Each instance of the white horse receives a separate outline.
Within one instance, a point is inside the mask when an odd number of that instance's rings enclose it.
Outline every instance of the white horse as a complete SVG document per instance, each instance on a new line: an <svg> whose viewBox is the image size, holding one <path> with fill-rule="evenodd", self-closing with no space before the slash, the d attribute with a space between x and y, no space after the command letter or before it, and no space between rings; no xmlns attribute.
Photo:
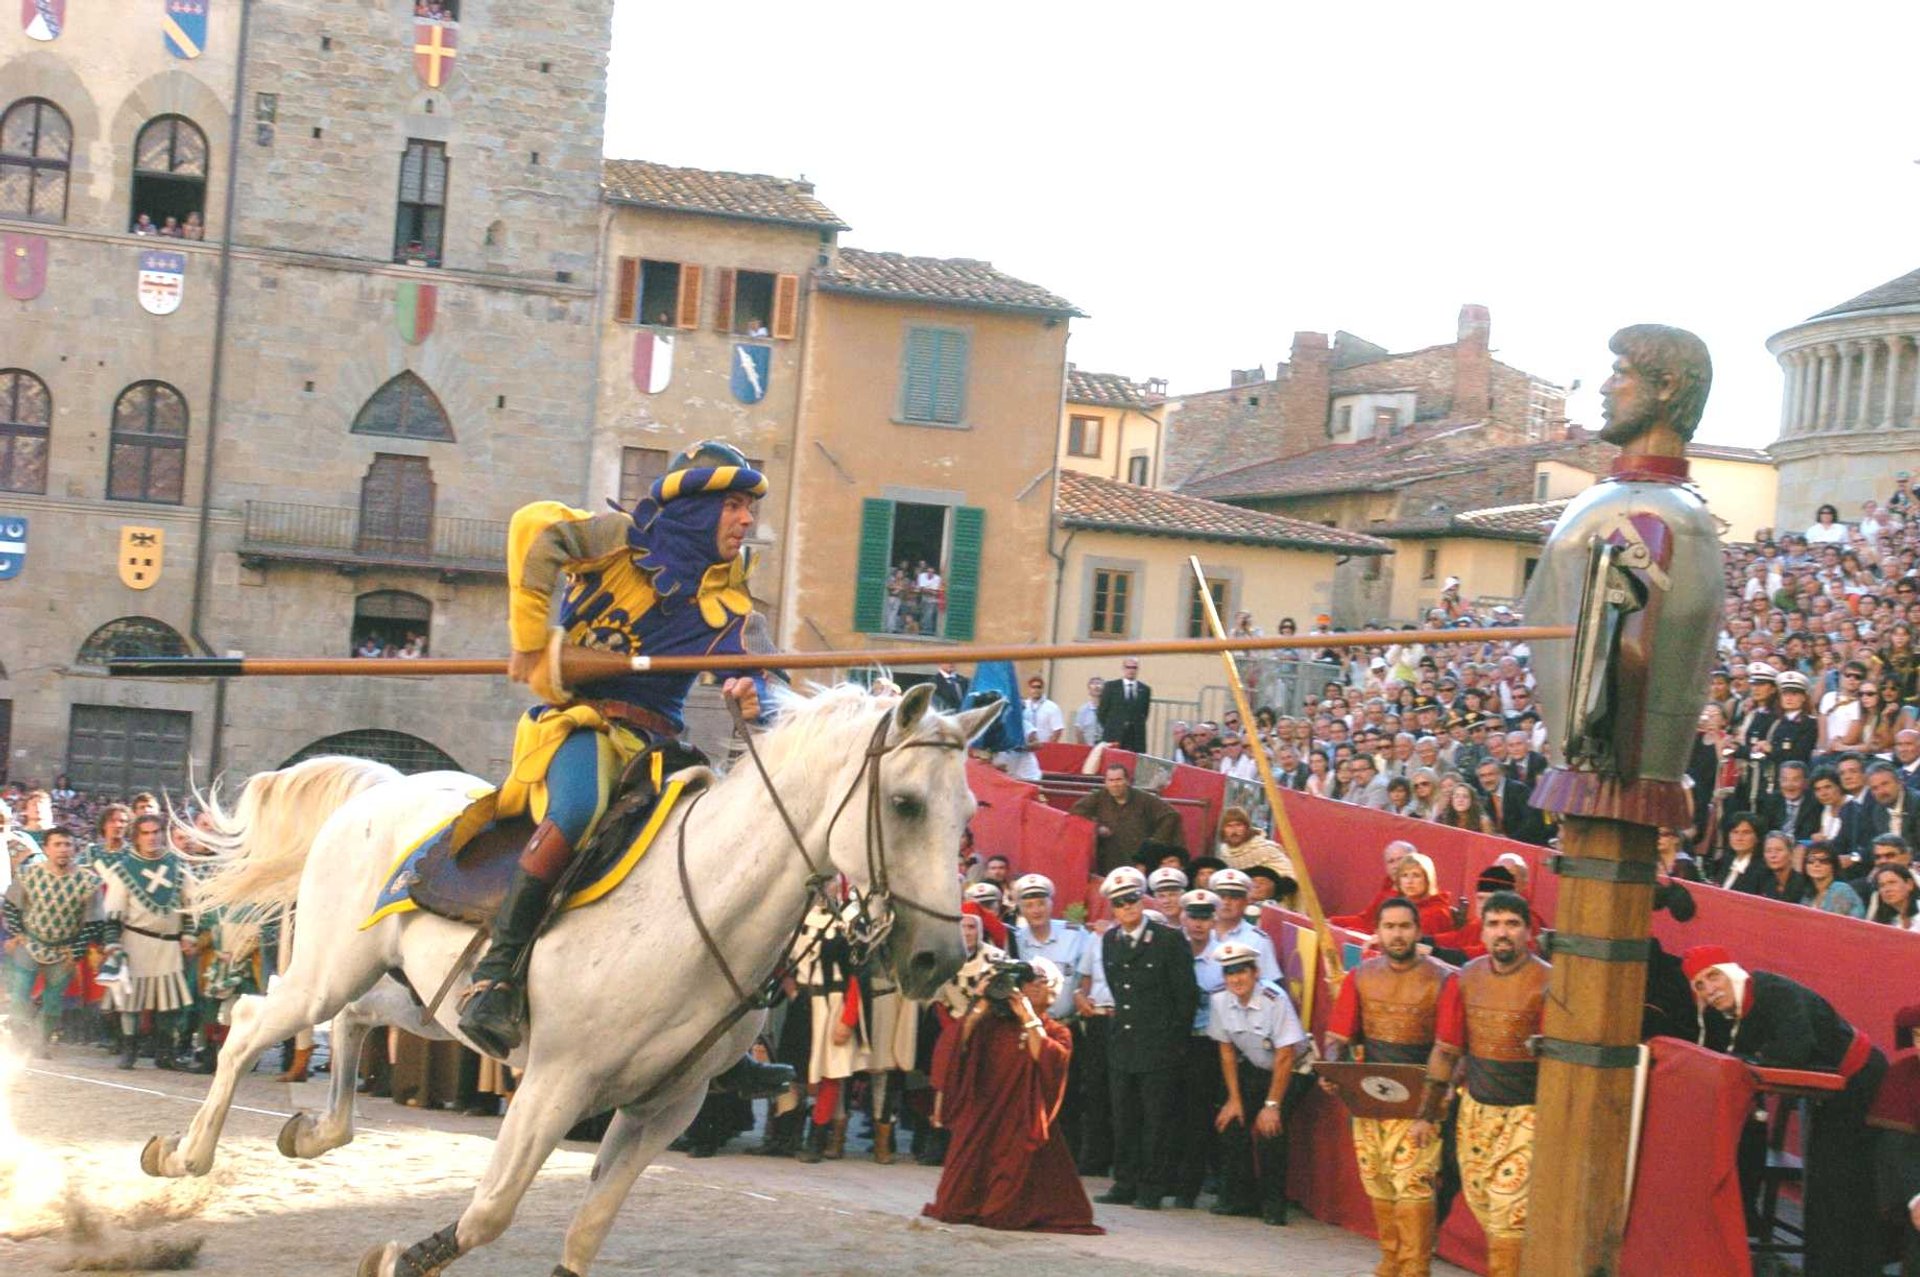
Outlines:
<svg viewBox="0 0 1920 1277"><path fill-rule="evenodd" d="M570 1127L595 1111L617 1110L600 1147L585 1199L570 1224L557 1274L585 1274L636 1177L699 1110L711 1079L742 1056L765 1020L759 1009L722 1024L739 1005L733 982L751 991L771 977L810 900L810 877L841 874L892 927L884 950L905 995L926 998L962 964L958 887L951 858L975 806L964 776L965 743L991 722L998 705L952 715L929 711L930 687L880 699L849 685L787 701L776 726L757 741L774 793L746 762L696 801L683 800L632 874L599 902L568 912L534 946L528 978L531 1032L512 1062L526 1069L486 1171L459 1221L407 1249L392 1241L366 1253L360 1277L426 1277L504 1232L536 1172ZM267 994L239 1000L208 1096L183 1137L155 1138L142 1153L142 1167L164 1177L206 1174L237 1083L267 1046L332 1017L334 1059L328 1112L295 1115L279 1136L283 1155L309 1158L351 1141L356 1059L370 1029L384 1022L433 1037L456 1037L459 977L432 1024L388 973L398 971L423 998L440 989L471 940L473 929L421 911L395 914L361 931L403 841L461 810L481 781L457 772L400 777L380 764L330 757L253 778L214 843L224 862L204 898L273 908L297 901L290 960ZM729 971L703 941L682 887L681 855L696 908Z"/></svg>

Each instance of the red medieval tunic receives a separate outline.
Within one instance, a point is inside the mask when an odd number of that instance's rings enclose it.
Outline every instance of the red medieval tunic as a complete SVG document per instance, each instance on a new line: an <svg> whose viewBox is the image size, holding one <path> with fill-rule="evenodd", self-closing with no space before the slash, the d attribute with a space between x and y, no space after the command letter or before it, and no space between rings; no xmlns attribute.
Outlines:
<svg viewBox="0 0 1920 1277"><path fill-rule="evenodd" d="M969 1040L952 1052L937 1082L944 1095L943 1119L953 1136L934 1202L923 1207L923 1214L941 1221L1002 1229L1101 1235L1069 1149L1054 1120L1065 1093L1071 1045L1068 1029L1042 1014L1045 1037L1038 1061L1028 1055L1019 1023L995 1011L982 1017Z"/></svg>

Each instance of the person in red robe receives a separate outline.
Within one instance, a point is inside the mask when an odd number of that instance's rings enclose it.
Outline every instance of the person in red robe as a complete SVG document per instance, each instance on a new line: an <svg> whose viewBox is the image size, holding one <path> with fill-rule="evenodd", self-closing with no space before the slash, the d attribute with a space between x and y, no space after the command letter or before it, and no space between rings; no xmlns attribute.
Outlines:
<svg viewBox="0 0 1920 1277"><path fill-rule="evenodd" d="M1073 1159L1056 1121L1065 1093L1071 1049L1069 1030L1048 1016L1061 976L1049 961L1010 962L1011 997L979 997L959 1025L956 1049L947 1057L939 1083L943 1095L942 1120L952 1137L935 1200L923 1208L923 1215L945 1222L1017 1230L1101 1235Z"/></svg>

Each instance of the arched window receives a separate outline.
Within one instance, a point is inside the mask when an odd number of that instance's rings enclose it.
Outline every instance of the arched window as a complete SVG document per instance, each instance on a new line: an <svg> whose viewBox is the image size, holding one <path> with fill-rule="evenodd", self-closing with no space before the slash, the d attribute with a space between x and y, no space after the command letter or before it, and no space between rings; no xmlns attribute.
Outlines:
<svg viewBox="0 0 1920 1277"><path fill-rule="evenodd" d="M178 115L163 115L150 120L141 130L135 142L130 222L136 230L142 229L142 218L157 232L196 240L204 237L203 221L208 170L208 149L205 135L192 121Z"/></svg>
<svg viewBox="0 0 1920 1277"><path fill-rule="evenodd" d="M61 109L44 99L28 98L14 102L0 118L0 215L56 223L65 222L72 136L71 125Z"/></svg>
<svg viewBox="0 0 1920 1277"><path fill-rule="evenodd" d="M432 607L428 599L408 592L385 590L361 594L356 601L351 641L351 654L360 657L421 657L428 654Z"/></svg>
<svg viewBox="0 0 1920 1277"><path fill-rule="evenodd" d="M113 415L107 496L111 499L176 504L183 502L186 443L189 423L187 404L178 390L160 381L141 381L127 387L116 402Z"/></svg>
<svg viewBox="0 0 1920 1277"><path fill-rule="evenodd" d="M83 643L76 658L78 665L104 665L110 657L186 656L192 653L182 634L160 621L144 616L127 616L111 621L95 630Z"/></svg>
<svg viewBox="0 0 1920 1277"><path fill-rule="evenodd" d="M2 369L0 373L0 490L43 494L46 490L51 414L51 397L45 384L32 373L18 369Z"/></svg>
<svg viewBox="0 0 1920 1277"><path fill-rule="evenodd" d="M312 742L283 763L283 768L320 755L340 755L363 758L385 763L404 773L415 773L440 770L464 771L456 760L427 741L405 733L381 729L360 729L338 733Z"/></svg>
<svg viewBox="0 0 1920 1277"><path fill-rule="evenodd" d="M444 408L428 385L412 371L403 371L379 388L361 408L351 427L352 433L390 436L420 440L454 442L455 437Z"/></svg>

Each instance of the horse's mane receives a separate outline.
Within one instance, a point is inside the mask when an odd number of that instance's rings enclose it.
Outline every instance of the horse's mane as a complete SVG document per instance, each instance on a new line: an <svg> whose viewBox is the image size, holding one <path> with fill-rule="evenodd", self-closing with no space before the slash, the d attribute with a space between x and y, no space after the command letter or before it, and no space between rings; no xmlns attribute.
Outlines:
<svg viewBox="0 0 1920 1277"><path fill-rule="evenodd" d="M876 720L875 710L891 711L898 703L898 696L875 696L859 684L843 683L828 687L809 685L806 691L775 687L771 694L774 726L757 741L760 756L770 771L778 771L795 758L814 762L823 772L838 768L846 761L847 751L831 752L820 750L824 741L847 734L850 729L863 727L870 731Z"/></svg>
<svg viewBox="0 0 1920 1277"><path fill-rule="evenodd" d="M279 916L292 906L312 841L326 819L355 794L401 775L387 764L344 756L319 756L279 770L258 773L248 779L231 810L222 803L216 786L195 796L213 829L195 833L216 867L200 881L192 900L197 909L248 904L261 919Z"/></svg>

